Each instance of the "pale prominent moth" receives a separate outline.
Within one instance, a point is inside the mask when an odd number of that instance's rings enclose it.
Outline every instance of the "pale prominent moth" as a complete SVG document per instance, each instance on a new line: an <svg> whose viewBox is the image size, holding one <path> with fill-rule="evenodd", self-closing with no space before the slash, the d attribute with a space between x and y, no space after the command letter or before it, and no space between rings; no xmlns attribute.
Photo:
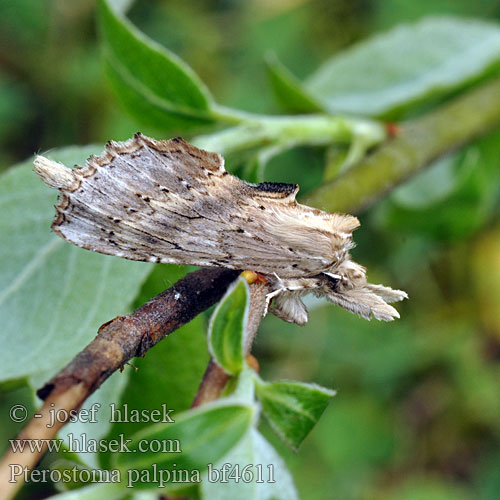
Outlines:
<svg viewBox="0 0 500 500"><path fill-rule="evenodd" d="M271 312L286 321L306 324L308 313L300 297L311 292L367 319L391 320L400 315L389 303L407 298L406 292L366 282L365 268L351 260L349 250L353 247L352 232L360 224L354 216L325 212L299 204L294 200L299 186L280 183L249 184L228 173L221 155L199 149L179 138L158 142L139 133L126 142L108 142L103 155L90 157L85 166L72 169L41 156L35 158L35 171L46 184L61 191L52 228L59 236L82 248L133 260L250 270L264 275L271 291L268 296Z"/></svg>

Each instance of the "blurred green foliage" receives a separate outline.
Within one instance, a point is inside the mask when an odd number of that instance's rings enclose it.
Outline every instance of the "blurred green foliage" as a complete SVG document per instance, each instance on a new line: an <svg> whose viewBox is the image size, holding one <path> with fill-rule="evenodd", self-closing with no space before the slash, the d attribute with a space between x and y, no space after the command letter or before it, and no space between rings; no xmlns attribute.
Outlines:
<svg viewBox="0 0 500 500"><path fill-rule="evenodd" d="M336 388L338 393L296 456L263 423L262 432L290 465L302 499L317 500L450 500L471 498L494 500L500 497L500 310L499 131L495 131L439 162L394 192L369 213L361 214L362 228L356 234L355 258L370 269L370 280L394 285L408 291L411 299L399 307L402 319L390 324L368 323L336 308L317 303L306 328L286 324L271 316L264 320L254 351L266 380L294 379ZM154 0L134 3L127 16L144 32L189 62L218 102L255 112L279 112L267 78L263 55L271 51L302 81L335 52L376 32L429 15L451 14L500 21L500 4L493 0L408 0L317 0L249 1ZM137 122L121 109L103 74L94 18L95 4L86 0L0 0L0 169L4 170L35 152L61 146L126 139L138 130L158 136L157 131ZM189 406L208 358L205 339L206 315L195 320L136 362L139 371L132 374L121 400L139 408L157 408L165 400L179 412ZM321 183L324 158L321 148L297 148L271 160L265 179L300 183L303 194ZM137 305L173 283L186 269L158 266L143 285ZM1 393L2 439L15 431L4 416L14 401L31 401L25 389L8 392ZM110 431L110 436L133 430L117 423Z"/></svg>

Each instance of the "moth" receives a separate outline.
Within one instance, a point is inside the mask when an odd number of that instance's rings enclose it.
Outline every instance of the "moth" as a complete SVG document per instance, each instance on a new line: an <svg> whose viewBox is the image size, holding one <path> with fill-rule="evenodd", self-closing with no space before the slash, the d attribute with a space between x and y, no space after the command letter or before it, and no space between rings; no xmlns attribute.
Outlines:
<svg viewBox="0 0 500 500"><path fill-rule="evenodd" d="M308 311L300 298L306 294L312 293L363 317L389 321L400 315L389 303L407 298L406 292L366 282L366 269L352 260L349 251L353 246L352 233L360 224L356 217L314 209L296 202L297 185L264 182L256 185L245 182L226 172L222 155L199 149L179 138L158 141L138 133L125 142L108 142L102 155L89 157L85 166L72 169L39 155L34 162L36 172L47 185L60 191L52 230L66 240L80 247L93 251L139 261L251 270L263 275L270 289L267 299L271 312L283 320L303 325L308 321Z"/></svg>

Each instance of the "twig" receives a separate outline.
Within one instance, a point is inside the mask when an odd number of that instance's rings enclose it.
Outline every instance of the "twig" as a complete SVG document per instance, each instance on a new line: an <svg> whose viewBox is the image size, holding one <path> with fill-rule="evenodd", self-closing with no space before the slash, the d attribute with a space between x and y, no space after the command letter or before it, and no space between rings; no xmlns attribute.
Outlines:
<svg viewBox="0 0 500 500"><path fill-rule="evenodd" d="M21 440L32 439L53 439L65 422L58 422L53 427L49 427L50 417L49 410L63 409L67 411L78 410L87 398L115 371L120 368L133 357L142 356L152 347L166 336L186 323L219 300L231 282L238 276L239 272L225 269L204 269L189 274L168 289L139 308L132 315L120 316L101 326L95 339L62 370L38 391L38 396L46 401L38 413L41 417L33 418L17 438ZM0 500L12 498L22 482L9 483L11 463L30 469L35 466L45 451L30 453L29 448L22 453L8 450L0 464Z"/></svg>
<svg viewBox="0 0 500 500"><path fill-rule="evenodd" d="M191 407L196 407L218 398L224 388L230 377L213 359L210 359L196 396ZM249 312L245 338L245 354L249 355L263 315L266 301L266 295L269 291L268 287L259 281L250 285L250 297Z"/></svg>

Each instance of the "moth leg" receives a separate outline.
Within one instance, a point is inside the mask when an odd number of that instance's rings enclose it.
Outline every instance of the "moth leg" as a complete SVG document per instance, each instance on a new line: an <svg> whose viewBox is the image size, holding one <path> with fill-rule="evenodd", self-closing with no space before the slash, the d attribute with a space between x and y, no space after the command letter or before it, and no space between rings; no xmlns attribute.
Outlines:
<svg viewBox="0 0 500 500"><path fill-rule="evenodd" d="M285 290L281 288L280 288L271 292L266 295L266 301L263 316L264 317L267 315L269 308L271 302L273 298L278 296Z"/></svg>
<svg viewBox="0 0 500 500"><path fill-rule="evenodd" d="M283 320L291 323L295 323L301 326L305 325L308 320L308 312L304 304L297 293L289 292L283 292L276 297L270 310L276 316Z"/></svg>
<svg viewBox="0 0 500 500"><path fill-rule="evenodd" d="M275 299L271 308L271 312L285 321L303 325L308 321L308 313L299 296L306 294L310 291L315 288L316 280L312 278L282 279L274 272L274 281L268 280L275 289L266 296L266 314L273 298Z"/></svg>
<svg viewBox="0 0 500 500"><path fill-rule="evenodd" d="M273 272L274 278L270 278L266 280L272 289L272 291L266 295L266 301L263 316L264 317L267 315L272 299L276 297L284 291L286 291L285 285L282 279L275 273Z"/></svg>

